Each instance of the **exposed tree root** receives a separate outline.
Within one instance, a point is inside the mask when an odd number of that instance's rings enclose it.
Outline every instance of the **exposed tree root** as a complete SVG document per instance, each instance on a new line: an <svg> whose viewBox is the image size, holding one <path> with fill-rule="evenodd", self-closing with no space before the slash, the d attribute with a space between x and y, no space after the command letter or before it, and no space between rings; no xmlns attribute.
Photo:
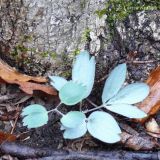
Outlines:
<svg viewBox="0 0 160 160"><path fill-rule="evenodd" d="M16 143L6 142L2 144L1 143L0 150L3 154L7 154L21 158L24 160L25 159L30 160L34 159L34 160L38 159L39 160L71 160L75 159L82 160L160 160L160 153L158 152L143 152L123 151L95 151L85 152L65 151L66 150L57 151L47 148L36 148L30 147Z"/></svg>

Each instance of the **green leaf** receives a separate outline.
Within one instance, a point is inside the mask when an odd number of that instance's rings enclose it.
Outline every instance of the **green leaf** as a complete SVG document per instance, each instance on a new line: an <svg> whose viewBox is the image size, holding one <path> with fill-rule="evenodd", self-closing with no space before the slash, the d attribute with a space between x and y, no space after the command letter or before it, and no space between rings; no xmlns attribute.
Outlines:
<svg viewBox="0 0 160 160"><path fill-rule="evenodd" d="M72 76L72 80L75 82L77 82L84 85L85 87L86 85L86 89L85 98L89 95L92 89L94 83L95 73L95 57L91 57L91 59L89 53L86 51L81 51L79 55L77 56L74 65L73 63Z"/></svg>
<svg viewBox="0 0 160 160"><path fill-rule="evenodd" d="M60 130L62 131L68 129L68 128L62 125L61 124Z"/></svg>
<svg viewBox="0 0 160 160"><path fill-rule="evenodd" d="M87 77L85 82L84 83L85 87L86 85L87 90L85 96L85 98L88 97L92 90L94 84L95 74L95 65L96 61L95 63L95 57L91 57L90 61L88 63L88 74L86 74Z"/></svg>
<svg viewBox="0 0 160 160"><path fill-rule="evenodd" d="M84 122L86 117L84 113L77 111L71 111L69 112L61 118L61 122L64 127L70 128L74 128L78 126Z"/></svg>
<svg viewBox="0 0 160 160"><path fill-rule="evenodd" d="M102 100L103 104L105 103L111 98L116 95L122 86L125 80L126 76L126 64L121 64L119 65L115 68L113 70L110 74L105 83L105 84L102 95Z"/></svg>
<svg viewBox="0 0 160 160"><path fill-rule="evenodd" d="M86 77L87 79L86 74L89 74L85 71L88 71L87 67L88 68L89 57L89 53L86 51L81 51L79 55L76 56L76 59L74 63L73 62L72 75L72 80L76 82L82 83L85 82Z"/></svg>
<svg viewBox="0 0 160 160"><path fill-rule="evenodd" d="M49 77L51 81L51 85L59 91L67 82L67 80L61 77L57 76L49 76Z"/></svg>
<svg viewBox="0 0 160 160"><path fill-rule="evenodd" d="M94 137L104 142L109 143L114 143L120 141L120 135L121 131L117 123L113 117L107 113L100 111L95 111L90 115L88 119L87 128L90 134Z"/></svg>
<svg viewBox="0 0 160 160"><path fill-rule="evenodd" d="M81 101L82 101L82 98L83 100L86 92L86 87L81 85L81 84L76 83L72 81L67 82L64 86L63 86L59 92L59 96L61 100L61 102L67 105L74 105Z"/></svg>
<svg viewBox="0 0 160 160"><path fill-rule="evenodd" d="M111 111L127 117L130 118L143 118L147 116L147 114L141 110L139 109L135 106L128 104L113 104L115 105L105 106L108 110L109 110Z"/></svg>
<svg viewBox="0 0 160 160"><path fill-rule="evenodd" d="M20 114L24 117L23 120L23 125L28 127L29 128L35 128L45 125L43 124L47 124L48 120L48 113L46 109L44 109L46 108L42 106L37 104L33 104L35 105L30 105L25 108L22 110L22 114Z"/></svg>
<svg viewBox="0 0 160 160"><path fill-rule="evenodd" d="M84 122L80 124L74 128L68 128L64 131L63 136L65 139L73 139L81 137L87 132L86 122L84 120Z"/></svg>
<svg viewBox="0 0 160 160"><path fill-rule="evenodd" d="M149 92L149 86L147 84L143 83L135 83L131 84L125 87L121 90L120 90L118 94L107 102L107 104L132 104L137 103L143 100L148 96Z"/></svg>
<svg viewBox="0 0 160 160"><path fill-rule="evenodd" d="M22 114L20 115L25 116L29 114L32 114L34 112L46 112L45 106L44 108L42 105L36 104L32 104L34 105L30 105L26 107L22 110Z"/></svg>

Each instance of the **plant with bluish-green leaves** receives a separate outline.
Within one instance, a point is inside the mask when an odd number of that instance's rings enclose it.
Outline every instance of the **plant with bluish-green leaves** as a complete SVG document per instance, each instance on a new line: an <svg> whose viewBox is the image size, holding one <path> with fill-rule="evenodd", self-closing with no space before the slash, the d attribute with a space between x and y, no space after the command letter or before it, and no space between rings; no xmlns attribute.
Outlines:
<svg viewBox="0 0 160 160"><path fill-rule="evenodd" d="M46 108L42 106L37 104L32 104L34 105L29 105L28 107L24 108L21 114L24 118L23 119L23 125L28 127L29 128L36 128L41 126L45 124L47 124L48 120L48 113L46 109L44 109Z"/></svg>
<svg viewBox="0 0 160 160"><path fill-rule="evenodd" d="M68 81L65 79L61 77L55 76L51 76L49 77L51 81L51 85L57 89L59 91L59 95L61 102L67 105L72 105L76 104L86 98L90 93L92 89L94 83L95 71L95 57L91 57L90 59L89 53L86 51L82 51L77 57L75 62L73 66L72 73L72 80Z"/></svg>
<svg viewBox="0 0 160 160"><path fill-rule="evenodd" d="M95 59L92 55L92 58L87 51L81 51L77 57L73 65L72 74L72 79L68 81L62 77L54 76L49 77L51 81L51 85L59 91L60 104L52 110L48 111L42 106L37 104L31 105L23 109L22 115L23 117L23 125L29 128L34 128L39 127L47 123L48 119L48 113L55 112L61 115L62 117L60 120L62 125L61 126L61 130L63 130L63 137L67 139L73 139L81 137L85 135L87 131L94 137L104 142L109 143L114 143L120 141L121 130L113 116L109 114L102 110L100 111L98 110L104 108L129 118L143 118L148 115L134 105L133 104L137 103L145 99L149 93L149 88L147 84L143 83L134 83L123 87L125 80L127 70L126 64L121 64L116 67L110 74L105 83L102 95L102 105L98 106L92 102L89 102L96 107L89 110L81 111L71 111L66 114L61 113L58 108L62 103L69 106L74 105L80 102L84 99L88 97L91 92L94 83L95 71ZM92 112L89 116L85 116L90 112Z"/></svg>

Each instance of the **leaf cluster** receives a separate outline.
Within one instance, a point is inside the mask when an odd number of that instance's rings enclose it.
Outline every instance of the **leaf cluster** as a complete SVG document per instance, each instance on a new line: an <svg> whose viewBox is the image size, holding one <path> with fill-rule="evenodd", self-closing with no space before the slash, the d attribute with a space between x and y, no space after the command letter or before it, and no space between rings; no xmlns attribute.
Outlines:
<svg viewBox="0 0 160 160"><path fill-rule="evenodd" d="M110 111L121 115L130 118L143 118L147 116L147 114L134 105L132 105L144 100L148 96L149 92L149 86L144 83L135 83L125 86L123 85L125 81L127 70L126 64L121 64L116 67L110 74L105 83L104 88L102 94L102 104L96 107L89 110L81 111L81 109L78 111L71 111L66 114L64 114L57 109L62 103L68 106L72 106L76 104L81 102L88 97L91 92L94 83L95 73L95 56L90 57L89 53L86 51L81 51L79 55L77 55L76 59L73 65L72 74L72 80L66 80L65 78L57 76L50 76L51 84L55 89L59 91L60 104L52 110L48 111L44 108L46 107L37 104L31 105L23 109L22 115L23 117L23 125L29 128L34 128L39 127L47 123L48 119L48 113L52 112L56 112L62 116L61 120L61 130L63 130L63 137L67 139L73 139L78 138L84 136L88 132L94 137L104 142L109 143L114 143L120 141L121 130L118 124L112 115L109 114L105 111L100 111L99 109L106 109ZM88 116L86 115L91 112Z"/></svg>

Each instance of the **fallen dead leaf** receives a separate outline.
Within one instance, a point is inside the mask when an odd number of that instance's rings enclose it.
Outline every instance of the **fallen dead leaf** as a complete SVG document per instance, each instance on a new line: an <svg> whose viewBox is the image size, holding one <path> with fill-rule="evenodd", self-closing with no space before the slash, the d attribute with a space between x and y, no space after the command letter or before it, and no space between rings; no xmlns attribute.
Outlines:
<svg viewBox="0 0 160 160"><path fill-rule="evenodd" d="M150 120L145 123L145 128L146 126L147 133L153 137L158 138L160 138L160 128L155 119L153 118L150 119Z"/></svg>
<svg viewBox="0 0 160 160"><path fill-rule="evenodd" d="M2 83L6 82L12 84L18 84L23 91L28 94L32 95L34 90L39 90L51 95L57 95L57 92L52 88L54 87L43 85L45 84L40 84L38 83L43 83L48 81L47 78L43 77L36 77L30 76L23 74L19 73L18 71L11 67L3 61L0 58L0 83ZM28 82L31 81L33 82Z"/></svg>
<svg viewBox="0 0 160 160"><path fill-rule="evenodd" d="M5 133L1 131L0 132L0 144L1 144L5 141L7 141L12 142L16 140L18 138L14 135L9 133Z"/></svg>
<svg viewBox="0 0 160 160"><path fill-rule="evenodd" d="M26 93L32 95L34 90L39 90L51 95L57 95L57 93L52 87L41 84L29 82L24 82L14 81L6 80L6 82L11 84L15 83L13 84L17 84L19 85L21 90L22 90Z"/></svg>
<svg viewBox="0 0 160 160"><path fill-rule="evenodd" d="M135 134L137 135L132 135L126 132L122 132L121 135L121 143L126 145L124 146L137 151L140 150L151 150L156 147L157 147L157 145L151 137L147 136L142 137L138 134L139 135Z"/></svg>
<svg viewBox="0 0 160 160"><path fill-rule="evenodd" d="M151 137L146 135L141 136L138 132L128 125L123 123L120 123L120 127L124 130L123 131L121 134L121 143L125 145L125 147L127 147L134 150L150 150L158 146L159 148L159 144Z"/></svg>
<svg viewBox="0 0 160 160"><path fill-rule="evenodd" d="M30 76L23 74L19 73L18 71L11 67L3 61L0 58L0 75L1 79L5 80L16 81L16 80L18 81L25 82L29 81L40 82L46 82L48 81L47 78L43 77L36 77Z"/></svg>
<svg viewBox="0 0 160 160"><path fill-rule="evenodd" d="M160 107L160 66L158 67L154 70L153 70L149 76L148 80L146 82L150 87L150 93L148 97L142 102L137 105L138 107L146 113L148 114L148 117L147 118L138 120L138 121L143 122L145 122L149 116L150 118L150 116L155 114L159 111Z"/></svg>

